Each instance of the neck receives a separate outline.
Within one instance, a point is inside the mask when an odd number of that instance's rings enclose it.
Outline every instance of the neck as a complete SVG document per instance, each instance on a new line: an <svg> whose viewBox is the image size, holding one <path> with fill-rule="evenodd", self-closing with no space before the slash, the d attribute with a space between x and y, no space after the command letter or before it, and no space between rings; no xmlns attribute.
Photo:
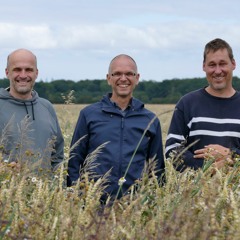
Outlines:
<svg viewBox="0 0 240 240"><path fill-rule="evenodd" d="M27 100L32 99L32 93L31 92L27 94L19 94L15 92L11 91L11 87L9 92L11 96L18 99Z"/></svg>
<svg viewBox="0 0 240 240"><path fill-rule="evenodd" d="M217 97L225 98L229 98L233 96L236 92L236 90L235 89L231 87L230 89L226 90L227 89L220 90L216 90L212 88L209 86L204 89L211 95Z"/></svg>
<svg viewBox="0 0 240 240"><path fill-rule="evenodd" d="M112 95L111 100L117 104L122 110L125 110L129 104L129 103L131 99L131 97L124 98L120 97L113 97Z"/></svg>

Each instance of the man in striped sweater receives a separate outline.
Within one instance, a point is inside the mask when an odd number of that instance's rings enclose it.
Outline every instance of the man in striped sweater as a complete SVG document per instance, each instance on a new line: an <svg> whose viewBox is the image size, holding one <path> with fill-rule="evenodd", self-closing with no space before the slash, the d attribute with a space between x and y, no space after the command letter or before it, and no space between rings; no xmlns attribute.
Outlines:
<svg viewBox="0 0 240 240"><path fill-rule="evenodd" d="M226 162L232 162L232 158L234 154L240 154L240 93L233 88L232 81L233 72L236 67L236 63L233 54L232 49L226 41L217 38L207 43L204 50L203 67L208 82L208 86L198 90L189 93L182 97L176 105L171 122L166 142L166 158L174 157L176 161L174 164L177 170L182 171L188 167L195 169L201 168L204 164L204 160L209 159L213 160L215 167L219 168L223 167Z"/></svg>

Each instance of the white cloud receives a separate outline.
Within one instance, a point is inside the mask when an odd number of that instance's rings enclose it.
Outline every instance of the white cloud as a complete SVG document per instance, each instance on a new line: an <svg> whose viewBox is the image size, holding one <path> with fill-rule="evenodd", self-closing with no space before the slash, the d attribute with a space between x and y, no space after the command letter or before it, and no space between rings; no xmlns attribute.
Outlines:
<svg viewBox="0 0 240 240"><path fill-rule="evenodd" d="M36 49L52 49L56 48L73 49L94 49L98 51L112 49L110 48L144 50L142 49L162 50L181 49L192 46L198 46L204 42L216 37L224 37L229 39L233 43L239 45L240 29L240 25L229 25L208 24L208 26L204 23L190 22L173 22L169 23L163 22L161 24L157 25L148 26L144 28L110 23L111 24L97 24L93 25L81 24L73 26L66 26L60 27L44 25L29 25L20 24L2 23L0 27L0 43L2 47L8 48L14 45Z"/></svg>
<svg viewBox="0 0 240 240"><path fill-rule="evenodd" d="M117 54L124 52L136 58L143 78L160 80L168 78L196 77L203 76L201 65L203 48L206 43L214 38L219 37L228 41L233 48L237 63L240 62L240 54L238 54L240 47L240 16L238 12L240 1L234 0L230 2L213 0L209 1L205 0L198 1L186 0L181 1L177 0L162 1L156 0L124 0L120 1L112 0L99 1L95 0L71 0L67 1L61 0L33 0L23 0L20 5L17 0L10 0L0 8L0 77L7 55L14 49L23 47L32 50L39 57L40 78L44 79L59 78L75 79L96 78L104 78L109 60ZM240 76L240 69L236 68L235 73Z"/></svg>
<svg viewBox="0 0 240 240"><path fill-rule="evenodd" d="M52 36L52 33L49 27L45 25L25 25L21 24L5 23L1 23L0 28L0 37L1 35L0 42L1 46L7 48L14 46L18 46L32 48L45 49L55 47L57 43L56 42Z"/></svg>

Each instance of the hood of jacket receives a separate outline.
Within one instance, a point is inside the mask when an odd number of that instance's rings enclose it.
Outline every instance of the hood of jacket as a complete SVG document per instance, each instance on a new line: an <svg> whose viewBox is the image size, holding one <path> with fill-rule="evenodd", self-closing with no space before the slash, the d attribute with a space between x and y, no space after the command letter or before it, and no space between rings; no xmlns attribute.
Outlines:
<svg viewBox="0 0 240 240"><path fill-rule="evenodd" d="M0 99L8 101L12 103L12 104L19 105L24 107L26 111L26 114L29 114L27 106L31 106L32 112L33 120L35 120L34 113L34 106L37 102L38 97L39 98L38 94L34 89L32 92L32 98L30 99L22 99L14 98L10 93L10 88L5 88L7 89L1 88L0 89Z"/></svg>

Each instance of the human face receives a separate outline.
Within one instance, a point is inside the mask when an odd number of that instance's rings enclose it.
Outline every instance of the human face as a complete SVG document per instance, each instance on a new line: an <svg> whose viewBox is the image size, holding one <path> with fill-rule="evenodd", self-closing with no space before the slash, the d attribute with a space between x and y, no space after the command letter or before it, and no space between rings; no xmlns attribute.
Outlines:
<svg viewBox="0 0 240 240"><path fill-rule="evenodd" d="M126 56L120 56L115 59L112 62L109 69L109 73L107 75L107 79L108 83L112 88L112 100L116 102L120 99L124 99L129 100L132 96L133 91L137 84L138 84L140 75L137 72L137 67L133 60L130 58Z"/></svg>
<svg viewBox="0 0 240 240"><path fill-rule="evenodd" d="M36 79L38 75L38 71L36 62L36 58L31 52L27 50L21 49L22 50L17 50L11 54L9 55L8 62L6 70L5 68L6 75L10 82L10 93L13 97L21 99L30 99L32 98L31 93Z"/></svg>
<svg viewBox="0 0 240 240"><path fill-rule="evenodd" d="M206 58L204 63L203 64L203 70L205 71L207 80L208 80L209 85L207 89L210 94L217 96L221 96L230 94L233 88L232 85L232 78L233 70L234 70L236 66L235 59L231 60L228 53L227 49L220 49L215 52L211 51L206 55Z"/></svg>

